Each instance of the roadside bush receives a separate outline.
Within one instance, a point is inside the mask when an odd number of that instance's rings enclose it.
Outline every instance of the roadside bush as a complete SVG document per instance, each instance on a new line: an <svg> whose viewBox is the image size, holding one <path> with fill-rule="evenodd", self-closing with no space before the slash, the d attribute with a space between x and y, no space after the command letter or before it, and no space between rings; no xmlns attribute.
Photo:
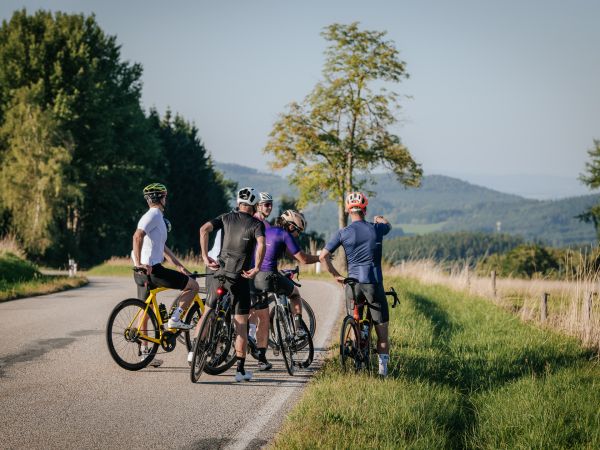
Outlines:
<svg viewBox="0 0 600 450"><path fill-rule="evenodd" d="M477 265L477 271L488 274L491 270L495 270L498 275L504 277L525 277L530 278L535 275L547 277L548 276L556 276L561 268L560 255L553 251L537 244L523 244L505 253L491 255L482 259Z"/></svg>
<svg viewBox="0 0 600 450"><path fill-rule="evenodd" d="M22 281L27 281L35 278L41 275L34 264L19 257L10 252L0 254L0 282L7 283Z"/></svg>

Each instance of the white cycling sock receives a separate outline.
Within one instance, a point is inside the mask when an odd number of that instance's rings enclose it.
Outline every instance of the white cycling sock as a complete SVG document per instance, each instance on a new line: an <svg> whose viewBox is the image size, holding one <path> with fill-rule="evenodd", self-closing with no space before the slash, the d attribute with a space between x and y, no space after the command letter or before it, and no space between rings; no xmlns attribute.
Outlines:
<svg viewBox="0 0 600 450"><path fill-rule="evenodd" d="M390 354L380 354L378 355L379 363L379 375L387 376L388 369L389 355Z"/></svg>
<svg viewBox="0 0 600 450"><path fill-rule="evenodd" d="M180 316L183 312L183 309L180 307L176 307L178 308L175 308L171 316L171 319L176 322L179 321L180 317Z"/></svg>

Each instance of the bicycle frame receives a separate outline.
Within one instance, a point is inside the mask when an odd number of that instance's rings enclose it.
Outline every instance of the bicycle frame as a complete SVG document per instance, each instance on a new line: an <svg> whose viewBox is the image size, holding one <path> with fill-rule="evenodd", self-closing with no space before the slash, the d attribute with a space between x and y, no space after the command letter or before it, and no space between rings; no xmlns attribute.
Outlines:
<svg viewBox="0 0 600 450"><path fill-rule="evenodd" d="M132 319L128 326L130 329L138 318L138 339L158 344L161 344L161 338L156 339L141 333L142 328L141 324L148 320L148 316L147 312L150 307L154 311L158 324L159 334L162 338L165 323L162 319L159 309L157 299L157 294L170 289L165 287L158 287L151 290L145 302L146 306L140 318L139 316L141 312L140 310ZM204 314L205 304L197 293L194 297L188 308L187 307L182 315L185 315L193 303L197 303L199 306L201 314Z"/></svg>

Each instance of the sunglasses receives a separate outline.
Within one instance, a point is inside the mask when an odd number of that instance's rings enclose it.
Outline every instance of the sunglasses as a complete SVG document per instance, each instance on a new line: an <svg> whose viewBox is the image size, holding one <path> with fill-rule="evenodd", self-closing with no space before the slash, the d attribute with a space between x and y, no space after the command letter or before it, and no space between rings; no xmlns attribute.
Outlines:
<svg viewBox="0 0 600 450"><path fill-rule="evenodd" d="M165 218L163 218L165 224L167 229L167 232L170 232L172 228L171 224L169 220Z"/></svg>
<svg viewBox="0 0 600 450"><path fill-rule="evenodd" d="M289 225L291 228L291 232L296 232L301 233L301 231L297 226L293 224L289 224Z"/></svg>
<svg viewBox="0 0 600 450"><path fill-rule="evenodd" d="M268 207L272 207L274 205L270 202L264 202L266 203L261 203L261 205L268 208Z"/></svg>

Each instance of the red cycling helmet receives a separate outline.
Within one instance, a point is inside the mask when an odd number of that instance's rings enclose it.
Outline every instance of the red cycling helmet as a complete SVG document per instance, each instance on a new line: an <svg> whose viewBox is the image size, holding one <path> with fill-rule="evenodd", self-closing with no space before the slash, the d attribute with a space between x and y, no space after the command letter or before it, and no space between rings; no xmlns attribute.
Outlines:
<svg viewBox="0 0 600 450"><path fill-rule="evenodd" d="M346 210L349 212L355 212L360 210L364 213L368 204L368 199L363 193L359 192L352 192L347 195L345 202Z"/></svg>

